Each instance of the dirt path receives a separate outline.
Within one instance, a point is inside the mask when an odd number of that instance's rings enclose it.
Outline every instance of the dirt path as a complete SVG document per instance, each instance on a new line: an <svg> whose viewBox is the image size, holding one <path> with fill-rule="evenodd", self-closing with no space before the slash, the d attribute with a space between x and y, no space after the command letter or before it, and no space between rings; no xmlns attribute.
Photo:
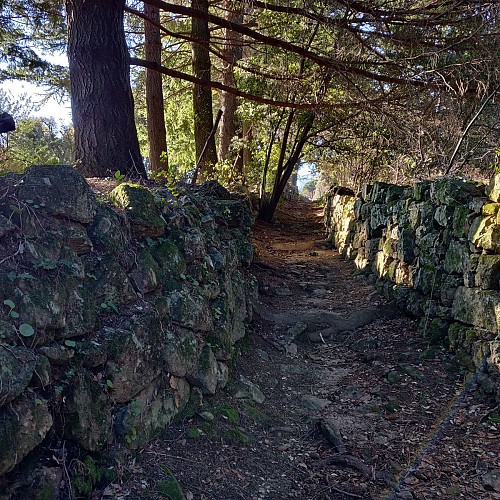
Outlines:
<svg viewBox="0 0 500 500"><path fill-rule="evenodd" d="M475 384L464 385L460 369L446 352L428 346L415 332L408 318L379 319L356 330L338 331L324 342L310 343L306 333L322 325L311 326L306 319L325 317L325 328L333 313L341 319L366 308L383 307L383 302L362 277L356 277L352 266L324 244L320 210L309 204L288 205L280 213L277 225L258 224L255 229L256 257L254 271L259 280L261 315L252 326L252 334L240 347L241 353L227 389L215 398L206 398L202 408L171 427L164 439L151 443L134 462L127 465L118 481L108 486L100 498L168 499L165 488L172 487L169 470L181 485L187 499L231 500L236 499L433 499L437 498L500 499L500 418L476 393ZM290 321L272 321L285 315Z"/></svg>

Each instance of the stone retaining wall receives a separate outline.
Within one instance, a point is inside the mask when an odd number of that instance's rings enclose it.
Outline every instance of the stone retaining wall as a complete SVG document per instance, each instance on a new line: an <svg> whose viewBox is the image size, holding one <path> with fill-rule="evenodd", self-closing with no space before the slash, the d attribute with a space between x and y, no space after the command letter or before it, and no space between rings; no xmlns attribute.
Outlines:
<svg viewBox="0 0 500 500"><path fill-rule="evenodd" d="M159 434L190 401L195 402L223 387L228 381L228 365L235 351L235 343L244 337L246 324L251 319L257 284L247 270L253 256L250 238L252 215L247 201L234 197L216 183L207 183L194 192L172 193L164 188L149 189L125 182L100 202L86 181L67 166L40 166L29 169L24 176L11 174L0 178L0 476L14 469L29 453L39 446L74 446L92 452L118 446L137 449Z"/></svg>
<svg viewBox="0 0 500 500"><path fill-rule="evenodd" d="M410 315L419 319L418 328L431 342L449 346L466 369L477 374L480 383L485 391L500 400L500 184L500 176L495 176L487 188L479 184L458 179L441 179L416 183L411 187L378 183L364 186L359 197L345 188L335 188L328 193L325 214L325 222L329 236L341 253L354 261L357 268L368 275L382 293Z"/></svg>

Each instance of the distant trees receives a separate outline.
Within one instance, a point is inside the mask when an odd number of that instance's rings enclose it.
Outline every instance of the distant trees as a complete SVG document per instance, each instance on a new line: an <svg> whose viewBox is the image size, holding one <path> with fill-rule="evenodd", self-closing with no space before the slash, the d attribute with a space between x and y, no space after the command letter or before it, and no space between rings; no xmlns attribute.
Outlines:
<svg viewBox="0 0 500 500"><path fill-rule="evenodd" d="M161 73L150 69L146 69L146 77L145 81L146 93L147 123L147 127L149 151L149 160L151 172L155 174L168 171L168 159L166 134L164 98L162 83L162 77ZM150 21L144 20L144 53L146 59L161 65L162 47L160 25L160 12L158 8L144 3L144 14Z"/></svg>
<svg viewBox="0 0 500 500"><path fill-rule="evenodd" d="M210 32L207 18L209 6L208 0L191 0L191 7L205 15L192 19L191 24L192 50L192 68L193 76L201 81L193 85L193 103L195 130L194 135L197 161L200 161L200 177L206 180L213 177L214 166L217 162L217 157L215 137L210 135L214 124L211 87L205 84L210 82L212 69L209 50L210 44ZM207 148L204 147L208 140Z"/></svg>
<svg viewBox="0 0 500 500"><path fill-rule="evenodd" d="M42 118L30 116L31 104L29 98L25 97L15 102L7 93L0 91L0 109L16 115L16 130L7 134L0 134L0 174L13 171L21 172L31 164L54 164L58 163L71 164L73 156L73 141L72 128L58 128L53 118Z"/></svg>

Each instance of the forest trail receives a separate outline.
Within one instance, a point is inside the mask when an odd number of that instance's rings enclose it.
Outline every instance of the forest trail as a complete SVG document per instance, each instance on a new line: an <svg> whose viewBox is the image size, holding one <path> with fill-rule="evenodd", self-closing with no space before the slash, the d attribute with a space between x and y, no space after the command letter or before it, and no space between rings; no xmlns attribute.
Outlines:
<svg viewBox="0 0 500 500"><path fill-rule="evenodd" d="M183 489L185 498L194 500L335 499L500 499L500 422L472 383L464 385L463 375L449 353L431 346L414 331L411 320L402 316L379 318L354 330L336 329L325 339L317 335L312 343L307 333L331 326L331 318L354 318L360 310L384 309L384 302L362 276L356 276L354 266L324 242L321 208L307 202L296 202L280 207L275 224L256 223L254 234L256 254L253 270L259 281L260 305L248 339L244 340L227 388L215 397L205 399L202 407L169 428L164 438L150 443L134 461L126 464L119 479L95 498L168 499L166 492L172 485L171 472Z"/></svg>

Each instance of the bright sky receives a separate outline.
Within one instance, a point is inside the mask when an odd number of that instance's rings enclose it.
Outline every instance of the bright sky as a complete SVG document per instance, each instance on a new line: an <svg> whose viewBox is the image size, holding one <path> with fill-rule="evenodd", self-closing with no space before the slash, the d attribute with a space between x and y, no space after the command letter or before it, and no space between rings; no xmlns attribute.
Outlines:
<svg viewBox="0 0 500 500"><path fill-rule="evenodd" d="M68 125L71 121L71 109L69 100L58 102L55 98L50 98L45 101L47 94L47 89L42 86L38 86L29 82L13 81L5 81L0 83L0 89L4 90L12 95L13 100L19 99L26 95L30 97L33 105L31 114L34 116L54 117L59 124L64 125Z"/></svg>
<svg viewBox="0 0 500 500"><path fill-rule="evenodd" d="M14 101L21 98L26 95L29 96L33 105L31 115L43 117L54 117L59 125L69 125L71 122L71 108L69 99L59 102L53 98L47 99L48 90L45 86L17 80L11 80L9 81L0 82L0 89L10 93ZM68 66L66 54L42 54L44 58L53 63Z"/></svg>

